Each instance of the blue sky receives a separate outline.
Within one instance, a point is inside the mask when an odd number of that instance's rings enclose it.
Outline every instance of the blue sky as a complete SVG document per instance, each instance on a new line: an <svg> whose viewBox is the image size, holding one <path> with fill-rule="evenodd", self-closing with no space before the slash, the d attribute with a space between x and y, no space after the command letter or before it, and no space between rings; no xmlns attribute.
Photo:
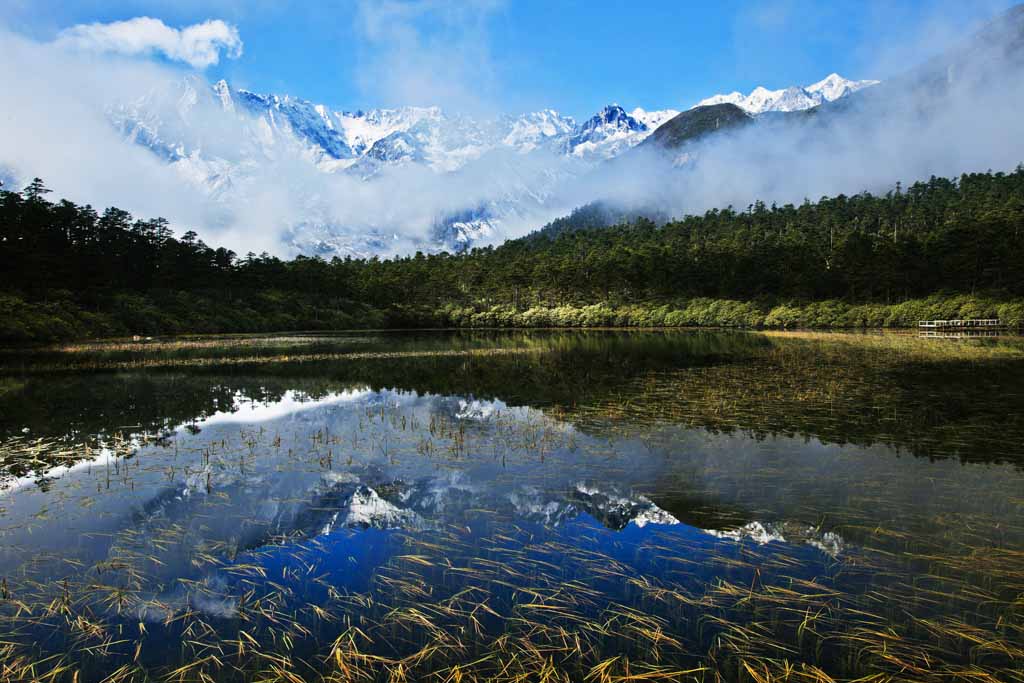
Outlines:
<svg viewBox="0 0 1024 683"><path fill-rule="evenodd" d="M151 16L177 28L216 18L236 26L245 49L237 59L224 58L204 71L211 80L222 77L239 86L263 92L288 93L344 109L437 103L450 109L516 112L551 107L582 119L613 100L627 107L682 108L716 92L811 83L834 71L850 78L886 78L938 50L970 27L1013 4L1002 0L951 2L947 0L805 2L801 0L688 2L682 1L484 0L477 2L359 2L355 0L294 3L225 0L195 1L4 0L7 29L47 41L73 25Z"/></svg>

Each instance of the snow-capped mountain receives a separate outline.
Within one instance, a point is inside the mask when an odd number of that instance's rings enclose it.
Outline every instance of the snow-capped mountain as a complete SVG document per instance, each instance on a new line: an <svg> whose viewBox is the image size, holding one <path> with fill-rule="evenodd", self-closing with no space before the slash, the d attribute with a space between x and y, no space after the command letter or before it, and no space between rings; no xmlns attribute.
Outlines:
<svg viewBox="0 0 1024 683"><path fill-rule="evenodd" d="M584 157L597 154L603 151L605 156L614 156L624 150L637 144L653 131L647 124L633 117L617 104L613 104L606 107L579 126L567 140L565 146L566 152L577 157Z"/></svg>
<svg viewBox="0 0 1024 683"><path fill-rule="evenodd" d="M563 140L574 132L577 124L572 117L564 116L552 109L547 109L542 111L525 114L517 117L507 117L506 122L508 132L501 140L502 144L522 152L528 152L543 146Z"/></svg>
<svg viewBox="0 0 1024 683"><path fill-rule="evenodd" d="M355 157L355 152L344 136L333 123L331 114L325 107L288 96L262 95L243 90L233 94L229 86L222 80L213 86L222 107L228 114L236 111L234 104L235 99L248 111L258 115L267 126L275 130L286 129L297 137L305 139L319 152L318 157L340 160Z"/></svg>
<svg viewBox="0 0 1024 683"><path fill-rule="evenodd" d="M648 131L652 132L660 126L680 113L679 111L672 109L650 111L637 107L630 114L631 117L642 123L647 127Z"/></svg>
<svg viewBox="0 0 1024 683"><path fill-rule="evenodd" d="M852 81L833 73L820 81L804 87L794 86L777 90L770 90L761 86L756 87L748 96L737 91L727 94L718 94L700 101L694 107L728 103L736 105L748 113L757 114L768 112L788 112L804 110L839 99L866 87L875 85L880 81L870 80Z"/></svg>
<svg viewBox="0 0 1024 683"><path fill-rule="evenodd" d="M506 148L521 153L529 153L542 148L559 151L579 157L609 158L638 143L662 123L679 112L672 110L646 112L641 107L628 114L617 104L610 105L582 124L552 109L481 121L469 117L449 114L436 107L411 107L362 111L334 111L323 105L287 96L262 95L243 90L234 91L224 80L212 87L225 112L234 112L236 100L250 113L262 118L271 129L286 129L318 150L317 160L331 159L342 163L325 163L323 170L331 171L347 167L367 158L392 164L413 161L426 164L439 171L452 171L493 149Z"/></svg>
<svg viewBox="0 0 1024 683"><path fill-rule="evenodd" d="M297 146L324 173L352 169L357 176L368 177L385 165L420 163L440 172L454 171L492 151L504 149L526 155L541 149L593 162L614 157L644 140L657 128L680 112L671 109L650 111L638 107L629 112L617 104L609 105L581 123L552 109L481 121L466 116L452 115L436 107L411 107L349 111L339 110L287 95L266 95L231 87L224 79L210 86L192 75L171 88L160 88L132 102L115 104L107 113L127 139L145 146L171 162L191 157L197 151L201 160L212 161L211 146L217 135L216 125L199 112L216 106L222 115L218 123L247 130L249 144L221 158L272 156L274 147ZM730 102L752 113L804 109L845 96L878 81L851 81L834 74L810 86L771 91L759 86L747 97L737 92L704 99L697 106Z"/></svg>
<svg viewBox="0 0 1024 683"><path fill-rule="evenodd" d="M356 155L367 153L377 141L384 139L395 133L404 132L423 121L438 121L441 117L441 110L436 107L408 107L400 109L376 109L365 112L361 111L333 113L333 117L346 140Z"/></svg>
<svg viewBox="0 0 1024 683"><path fill-rule="evenodd" d="M639 107L629 114L618 105L609 105L582 124L552 109L481 121L465 116L450 114L434 107L342 111L287 95L266 95L234 88L222 80L208 87L193 75L172 86L159 88L133 101L113 105L107 115L128 140L143 145L171 162L182 159L197 151L207 160L212 135L203 135L211 126L210 110L220 109L219 123L246 129L251 145L234 151L236 158L258 153L272 157L272 147L297 143L321 171L330 172L347 169L366 159L366 165L355 169L359 176L371 175L378 162L392 165L413 162L426 165L440 172L453 171L491 151L504 149L525 155L542 149L579 158L609 159L641 141L659 125L678 113L674 110L646 111Z"/></svg>
<svg viewBox="0 0 1024 683"><path fill-rule="evenodd" d="M480 120L429 106L347 111L287 95L263 94L236 88L222 80L212 85L192 74L178 81L164 83L131 101L111 103L106 115L125 140L150 150L210 201L223 204L225 215L267 199L267 185L286 195L289 220L276 228L282 242L293 253L366 257L416 251L459 250L478 244L497 242L513 233L509 226L536 227L573 207L560 204L559 193L567 183L641 143L679 111L632 109L612 103L581 123L552 109ZM732 98L751 111L789 111L842 97L873 82L845 80L834 74L810 87L771 92L760 88L746 98L736 93L715 98ZM410 197L407 190L427 186L427 197Z"/></svg>
<svg viewBox="0 0 1024 683"><path fill-rule="evenodd" d="M638 143L673 112L636 112L636 118L613 106L582 125L552 109L482 121L430 107L344 111L285 95L265 95L231 87L225 80L209 85L194 75L156 88L137 99L109 106L107 116L128 142L143 146L168 163L184 181L215 201L250 203L266 181L285 189L294 182L301 206L289 223L280 227L281 240L295 253L366 256L414 251L456 250L501 239L508 221L541 222L552 217L546 207L560 183ZM459 203L432 208L411 227L407 219L389 218L386 206L373 223L349 224L338 220L329 199L315 187L335 175L369 183L402 168L422 169L439 177L450 176L457 187L469 173L485 183L473 182L475 192L459 193Z"/></svg>

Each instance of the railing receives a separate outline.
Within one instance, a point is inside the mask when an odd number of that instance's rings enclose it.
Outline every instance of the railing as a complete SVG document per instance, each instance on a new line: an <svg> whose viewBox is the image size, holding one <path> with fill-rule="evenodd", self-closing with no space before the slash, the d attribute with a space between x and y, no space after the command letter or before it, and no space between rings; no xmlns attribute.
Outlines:
<svg viewBox="0 0 1024 683"><path fill-rule="evenodd" d="M966 339L996 337L1000 337L1006 334L1006 330L1001 328L991 329L978 329L980 328L958 330L950 329L932 329L923 329L919 331L919 338L944 339Z"/></svg>
<svg viewBox="0 0 1024 683"><path fill-rule="evenodd" d="M953 319L951 320L940 320L918 321L919 328L926 329L983 329L1002 328L1006 326L998 319Z"/></svg>

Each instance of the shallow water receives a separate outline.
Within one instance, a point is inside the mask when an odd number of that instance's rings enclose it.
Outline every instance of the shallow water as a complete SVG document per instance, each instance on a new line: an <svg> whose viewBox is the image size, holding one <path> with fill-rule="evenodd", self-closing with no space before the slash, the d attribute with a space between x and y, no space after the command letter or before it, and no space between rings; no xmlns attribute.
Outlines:
<svg viewBox="0 0 1024 683"><path fill-rule="evenodd" d="M95 680L787 680L850 680L878 674L881 680L1024 679L1024 346L1019 339L931 340L886 336L604 331L503 334L428 333L199 339L186 343L112 344L0 353L0 679Z"/></svg>

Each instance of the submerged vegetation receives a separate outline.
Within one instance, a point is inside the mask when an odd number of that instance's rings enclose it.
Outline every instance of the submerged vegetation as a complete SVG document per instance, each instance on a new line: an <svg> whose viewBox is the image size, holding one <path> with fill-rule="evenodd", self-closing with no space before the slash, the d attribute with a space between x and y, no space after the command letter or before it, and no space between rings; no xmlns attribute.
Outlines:
<svg viewBox="0 0 1024 683"><path fill-rule="evenodd" d="M637 682L1024 681L1024 421L1005 407L1024 401L1024 345L1016 338L947 342L894 334L595 332L390 334L325 337L194 339L177 342L69 345L3 356L4 373L16 378L0 396L0 468L17 483L0 483L0 679L64 682L354 681ZM358 364L320 356L361 353ZM98 372L133 360L136 369ZM234 363L255 356L276 362Z"/></svg>
<svg viewBox="0 0 1024 683"><path fill-rule="evenodd" d="M92 207L46 200L47 188L38 180L21 192L0 192L0 268L5 274L0 295L0 340L33 342L105 336L398 327L482 326L575 326L904 327L924 318L995 317L1020 326L1024 311L1024 168L1011 173L969 173L956 180L933 178L877 197L867 193L770 208L759 201L741 212L728 208L657 224L645 219L594 229L595 211L585 209L526 238L454 255L445 253L384 260L297 257L287 262L267 254L239 256L228 249L207 247L193 231L175 239L164 219L137 220L115 207L98 214Z"/></svg>

